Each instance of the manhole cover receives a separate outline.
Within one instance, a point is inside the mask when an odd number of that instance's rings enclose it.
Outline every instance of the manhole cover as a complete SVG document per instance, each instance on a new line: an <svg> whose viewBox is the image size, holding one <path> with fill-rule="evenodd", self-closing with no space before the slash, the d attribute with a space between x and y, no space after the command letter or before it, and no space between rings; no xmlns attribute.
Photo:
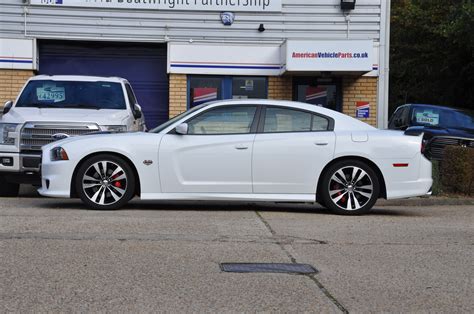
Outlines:
<svg viewBox="0 0 474 314"><path fill-rule="evenodd" d="M308 264L279 263L222 263L220 264L222 271L226 272L245 273L289 273L306 274L317 273L318 271L312 266Z"/></svg>

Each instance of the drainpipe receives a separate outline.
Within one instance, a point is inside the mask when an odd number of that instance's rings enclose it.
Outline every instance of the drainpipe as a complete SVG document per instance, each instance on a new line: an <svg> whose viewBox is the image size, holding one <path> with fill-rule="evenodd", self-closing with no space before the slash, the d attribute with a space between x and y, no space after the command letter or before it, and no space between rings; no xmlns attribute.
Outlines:
<svg viewBox="0 0 474 314"><path fill-rule="evenodd" d="M388 108L389 90L389 60L390 38L390 10L391 0L381 0L381 20L380 37L379 60L378 96L377 97L377 128L383 129L388 127L389 112Z"/></svg>

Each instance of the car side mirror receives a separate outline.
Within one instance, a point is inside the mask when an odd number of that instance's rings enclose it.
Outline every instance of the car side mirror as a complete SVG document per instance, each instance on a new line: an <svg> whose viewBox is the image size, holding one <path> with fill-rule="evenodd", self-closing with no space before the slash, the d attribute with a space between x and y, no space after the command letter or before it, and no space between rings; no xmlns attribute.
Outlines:
<svg viewBox="0 0 474 314"><path fill-rule="evenodd" d="M139 119L143 116L141 106L137 104L134 104L133 110L133 114L135 119Z"/></svg>
<svg viewBox="0 0 474 314"><path fill-rule="evenodd" d="M4 105L3 109L3 113L4 115L8 113L11 109L13 106L13 101L7 101Z"/></svg>
<svg viewBox="0 0 474 314"><path fill-rule="evenodd" d="M186 135L188 132L188 125L187 123L183 123L179 125L175 128L176 133L182 135Z"/></svg>

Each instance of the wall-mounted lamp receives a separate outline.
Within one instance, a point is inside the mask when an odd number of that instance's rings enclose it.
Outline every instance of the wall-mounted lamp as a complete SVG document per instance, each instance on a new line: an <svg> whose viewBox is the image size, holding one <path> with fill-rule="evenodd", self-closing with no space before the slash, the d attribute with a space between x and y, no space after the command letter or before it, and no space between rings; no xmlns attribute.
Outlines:
<svg viewBox="0 0 474 314"><path fill-rule="evenodd" d="M346 11L347 10L354 10L355 8L355 6L356 0L341 0L341 9Z"/></svg>
<svg viewBox="0 0 474 314"><path fill-rule="evenodd" d="M264 32L265 30L264 24L260 24L258 30L260 32Z"/></svg>

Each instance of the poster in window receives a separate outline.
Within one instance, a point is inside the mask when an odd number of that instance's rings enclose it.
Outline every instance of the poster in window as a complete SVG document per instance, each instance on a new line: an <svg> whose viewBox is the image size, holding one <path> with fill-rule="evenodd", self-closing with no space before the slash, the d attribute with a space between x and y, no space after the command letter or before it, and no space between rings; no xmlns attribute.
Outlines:
<svg viewBox="0 0 474 314"><path fill-rule="evenodd" d="M311 87L311 86L306 89L306 97L305 99L306 103L324 107L327 105L327 88L325 87Z"/></svg>
<svg viewBox="0 0 474 314"><path fill-rule="evenodd" d="M192 93L192 101L191 106L196 106L210 101L214 101L217 100L218 92L217 88L193 88Z"/></svg>

